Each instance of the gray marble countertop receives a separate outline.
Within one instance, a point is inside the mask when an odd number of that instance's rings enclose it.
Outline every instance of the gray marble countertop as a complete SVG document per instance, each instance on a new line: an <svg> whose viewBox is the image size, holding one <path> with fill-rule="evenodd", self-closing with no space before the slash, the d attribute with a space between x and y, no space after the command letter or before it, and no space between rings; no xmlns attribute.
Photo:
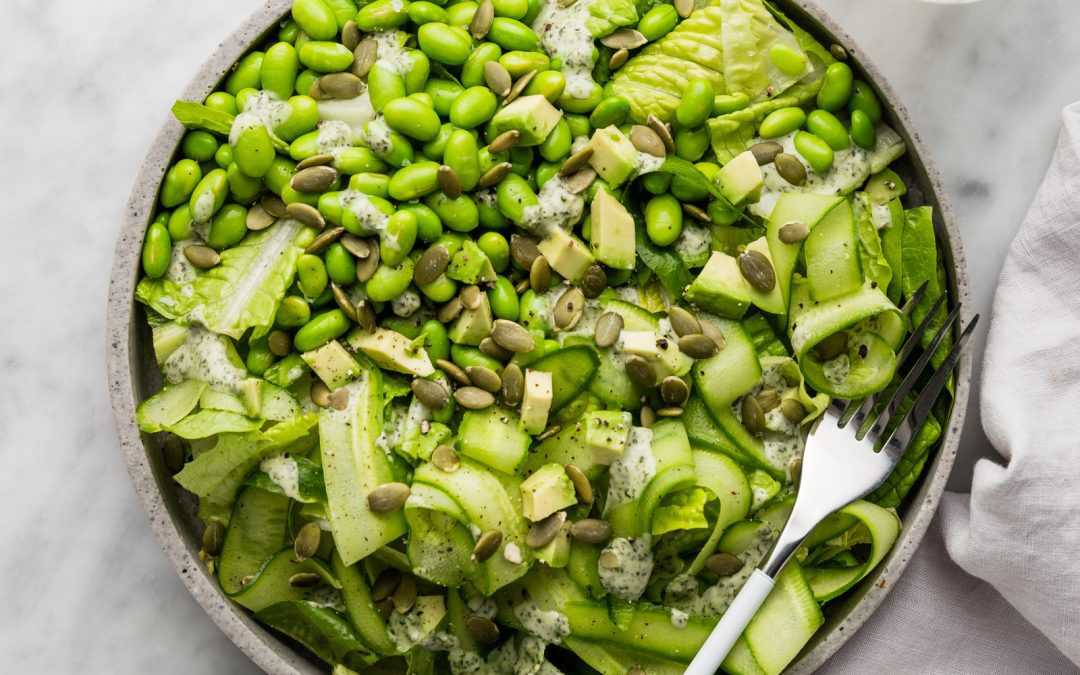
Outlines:
<svg viewBox="0 0 1080 675"><path fill-rule="evenodd" d="M4 291L0 344L4 383L0 390L0 505L4 514L0 557L0 658L5 672L228 673L255 672L255 667L223 636L190 597L159 548L132 491L115 441L105 379L103 338L106 289L115 233L138 165L177 93L215 45L256 6L257 0L213 1L113 0L74 3L5 0L5 64L0 70L0 199L7 244L0 249L0 286ZM956 208L966 248L977 311L987 315L1002 260L1048 164L1058 131L1060 108L1080 97L1080 41L1074 37L1080 6L1075 0L993 0L962 6L927 5L910 0L819 0L868 52L899 91L932 150ZM975 459L992 452L980 429L976 394L950 489L967 491ZM986 321L975 340L980 353Z"/></svg>

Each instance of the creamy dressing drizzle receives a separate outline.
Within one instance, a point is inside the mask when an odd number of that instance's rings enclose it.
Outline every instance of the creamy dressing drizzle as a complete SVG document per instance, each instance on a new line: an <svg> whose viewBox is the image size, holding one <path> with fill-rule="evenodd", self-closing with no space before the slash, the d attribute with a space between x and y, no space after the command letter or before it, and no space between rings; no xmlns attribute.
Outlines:
<svg viewBox="0 0 1080 675"><path fill-rule="evenodd" d="M364 142L376 153L387 153L392 149L391 130L382 115L377 115L374 119L364 125L359 138Z"/></svg>
<svg viewBox="0 0 1080 675"><path fill-rule="evenodd" d="M711 234L707 227L693 224L686 224L682 233L673 245L674 249L679 253L687 257L691 257L700 256L707 253L711 246Z"/></svg>
<svg viewBox="0 0 1080 675"><path fill-rule="evenodd" d="M556 176L545 183L538 193L538 205L524 208L524 221L520 224L527 229L531 229L544 236L555 228L568 228L574 225L581 217L584 209L585 201L582 195L571 194L566 188L566 177Z"/></svg>
<svg viewBox="0 0 1080 675"><path fill-rule="evenodd" d="M227 343L225 338L216 334L193 322L189 327L183 343L163 364L162 371L167 381L175 384L190 378L205 382L212 388L238 393L247 375L246 370L236 366L229 360L226 349Z"/></svg>
<svg viewBox="0 0 1080 675"><path fill-rule="evenodd" d="M651 536L647 534L636 538L619 537L614 539L604 548L603 553L612 553L619 558L619 565L615 567L598 566L598 571L602 585L612 595L627 601L637 601L645 591L654 566L652 551Z"/></svg>
<svg viewBox="0 0 1080 675"><path fill-rule="evenodd" d="M400 295L391 300L391 305L393 313L397 316L403 318L407 318L416 312L421 306L421 298L414 290L406 290Z"/></svg>
<svg viewBox="0 0 1080 675"><path fill-rule="evenodd" d="M273 93L266 91L260 91L246 98L243 110L234 120L229 135L229 143L235 146L241 134L247 129L262 126L272 133L276 127L288 120L292 112L291 106L286 102L282 101Z"/></svg>
<svg viewBox="0 0 1080 675"><path fill-rule="evenodd" d="M656 472L656 461L652 449L652 430L642 427L631 427L626 448L622 457L614 461L610 467L608 492L606 510L618 505L630 502L638 498Z"/></svg>
<svg viewBox="0 0 1080 675"><path fill-rule="evenodd" d="M569 622L566 616L556 610L545 611L540 609L533 600L529 599L520 602L514 606L514 614L526 631L547 643L556 643L566 636L570 634Z"/></svg>
<svg viewBox="0 0 1080 675"><path fill-rule="evenodd" d="M320 153L333 153L347 147L351 146L353 137L353 129L348 123L338 120L330 120L319 123L316 145Z"/></svg>
<svg viewBox="0 0 1080 675"><path fill-rule="evenodd" d="M846 381L850 374L851 366L849 357L845 352L827 361L822 364L823 375L829 383L835 387L838 387Z"/></svg>
<svg viewBox="0 0 1080 675"><path fill-rule="evenodd" d="M701 595L693 595L685 599L676 601L678 608L693 616L715 616L721 614L727 610L734 598L767 553L778 533L765 522L758 529L753 543L747 551L739 555L743 562L743 567L734 575L720 578L715 585L708 587Z"/></svg>
<svg viewBox="0 0 1080 675"><path fill-rule="evenodd" d="M781 408L777 407L765 414L765 432L761 437L766 457L784 466L797 457L801 457L805 443L798 424L790 422L783 414ZM777 359L772 364L764 364L762 379L747 395L755 396L767 388L777 390L783 398L798 398L798 388L789 385L783 373L784 366L789 363L789 359ZM742 422L741 397L732 404L732 411L738 421Z"/></svg>
<svg viewBox="0 0 1080 675"><path fill-rule="evenodd" d="M542 48L551 59L560 58L563 63L562 72L566 79L565 93L572 98L581 99L589 98L595 86L592 74L594 59L594 49L593 38L586 24L590 16L591 0L580 0L565 8L560 8L555 0L546 0L532 24L532 28L540 37Z"/></svg>
<svg viewBox="0 0 1080 675"><path fill-rule="evenodd" d="M197 270L182 252L187 246L201 243L193 239L186 239L175 242L171 252L170 263L165 276L168 281L185 286L182 290L188 298L193 290L189 284L197 277Z"/></svg>
<svg viewBox="0 0 1080 675"><path fill-rule="evenodd" d="M301 500L299 489L299 469L296 460L286 454L282 454L263 459L260 465L260 469L269 476L270 480L283 490L286 496L297 501Z"/></svg>
<svg viewBox="0 0 1080 675"><path fill-rule="evenodd" d="M375 38L377 45L377 61L382 63L391 70L403 75L411 68L412 63L407 50L403 47L407 36L399 30L376 31L371 35Z"/></svg>
<svg viewBox="0 0 1080 675"><path fill-rule="evenodd" d="M389 220L389 216L374 206L368 195L357 190L347 189L341 193L340 201L343 209L348 210L356 219L361 228L373 234L378 234L382 242L390 248L396 248L399 244L395 238L384 238Z"/></svg>

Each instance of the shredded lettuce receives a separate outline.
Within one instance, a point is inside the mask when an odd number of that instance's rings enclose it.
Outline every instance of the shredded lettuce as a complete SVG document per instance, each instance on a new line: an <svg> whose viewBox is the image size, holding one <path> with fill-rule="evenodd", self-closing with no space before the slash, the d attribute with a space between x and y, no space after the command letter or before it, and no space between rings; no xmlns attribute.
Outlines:
<svg viewBox="0 0 1080 675"><path fill-rule="evenodd" d="M708 492L698 486L668 495L654 513L651 529L654 536L678 530L686 530L708 528L709 524L705 514L705 506L709 498Z"/></svg>
<svg viewBox="0 0 1080 675"><path fill-rule="evenodd" d="M903 272L902 285L904 297L911 297L924 282L928 288L921 301L912 312L912 325L919 325L926 316L933 304L944 291L938 273L939 262L931 207L926 206L907 210L901 246ZM926 347L937 334L944 322L947 312L945 307L941 307L931 322L921 341L922 346ZM952 344L952 334L946 336L936 353L932 356L931 363L936 367L942 363Z"/></svg>
<svg viewBox="0 0 1080 675"><path fill-rule="evenodd" d="M191 284L179 284L166 278L152 279L145 277L138 282L135 291L135 299L145 305L159 315L170 320L183 321L188 313L200 302L199 296L192 292Z"/></svg>
<svg viewBox="0 0 1080 675"><path fill-rule="evenodd" d="M262 423L262 419L253 419L245 415L230 411L206 409L197 411L167 428L167 430L184 439L191 439L206 438L217 434L228 433L244 433L258 429Z"/></svg>
<svg viewBox="0 0 1080 675"><path fill-rule="evenodd" d="M759 470L755 470L746 475L750 484L752 495L752 503L750 508L751 512L755 512L765 504L774 498L780 492L781 484L764 471Z"/></svg>
<svg viewBox="0 0 1080 675"><path fill-rule="evenodd" d="M724 164L743 152L749 147L756 134L757 124L773 111L786 107L802 107L812 100L817 94L821 86L821 79L809 82L796 84L774 98L753 103L746 109L708 120L707 124L713 149L720 163Z"/></svg>
<svg viewBox="0 0 1080 675"><path fill-rule="evenodd" d="M787 45L797 51L801 51L801 46L793 34L784 29L771 14L761 0L720 0L722 39L724 55L724 76L728 93L746 93L752 100L772 93L784 91L810 72L808 67L805 72L797 75L788 75L776 68L770 57L770 49L779 44Z"/></svg>
<svg viewBox="0 0 1080 675"><path fill-rule="evenodd" d="M888 289L893 275L892 270L884 254L881 239L872 219L871 212L871 201L869 195L865 193L858 193L855 197L856 225L860 254L864 275L883 289Z"/></svg>
<svg viewBox="0 0 1080 675"><path fill-rule="evenodd" d="M636 6L633 0L592 0L589 6L590 17L586 20L586 27L594 38L600 38L610 34L620 27L635 25L638 20L638 14Z"/></svg>

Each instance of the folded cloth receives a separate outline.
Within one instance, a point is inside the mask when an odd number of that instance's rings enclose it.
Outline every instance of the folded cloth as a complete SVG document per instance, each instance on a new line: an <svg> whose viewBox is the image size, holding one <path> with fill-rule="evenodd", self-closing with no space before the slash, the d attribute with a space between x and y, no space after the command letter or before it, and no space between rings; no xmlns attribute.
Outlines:
<svg viewBox="0 0 1080 675"><path fill-rule="evenodd" d="M1003 459L1002 464L985 458L976 464L971 495L946 494L931 531L893 592L870 621L822 670L831 673L899 672L924 673L1076 673L1080 664L1080 437L1078 431L1080 392L1080 106L1077 102L1063 111L1064 127L1054 159L1006 259L995 296L982 373L981 414L987 437Z"/></svg>

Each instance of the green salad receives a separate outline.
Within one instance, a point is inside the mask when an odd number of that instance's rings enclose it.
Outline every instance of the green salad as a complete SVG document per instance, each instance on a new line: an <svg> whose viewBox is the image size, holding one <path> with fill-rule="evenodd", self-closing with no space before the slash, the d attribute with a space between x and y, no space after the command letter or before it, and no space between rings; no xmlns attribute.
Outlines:
<svg viewBox="0 0 1080 675"><path fill-rule="evenodd" d="M227 596L336 672L680 674L774 541L793 504L806 432L832 397L859 399L896 385L899 347L945 289L930 208L905 204L906 186L892 166L906 151L870 85L857 79L840 45L823 46L764 0L443 0L295 0L290 15L235 66L204 102L177 101L173 113L188 130L160 188L160 206L146 233L136 298L144 307L165 386L136 410L139 427L157 437L176 483L198 498L203 560ZM888 552L899 532L898 507L919 476L950 408L945 394L895 473L874 494L835 513L811 534L723 666L731 673L780 673L824 622L822 608L866 577ZM899 309L924 284L929 289L917 306Z"/></svg>

